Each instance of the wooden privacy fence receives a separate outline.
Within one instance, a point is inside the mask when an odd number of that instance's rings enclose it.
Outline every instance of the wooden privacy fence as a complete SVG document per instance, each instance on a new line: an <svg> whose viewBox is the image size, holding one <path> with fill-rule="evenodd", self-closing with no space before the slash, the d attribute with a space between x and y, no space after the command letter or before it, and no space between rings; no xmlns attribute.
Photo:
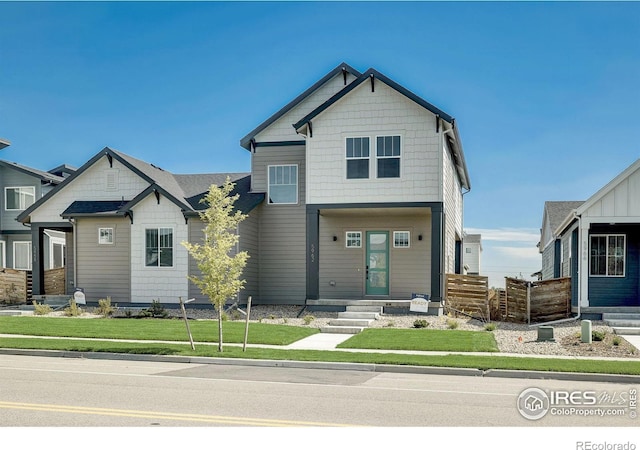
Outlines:
<svg viewBox="0 0 640 450"><path fill-rule="evenodd" d="M65 288L66 283L65 274L65 266L60 268L52 269L44 271L44 290L45 294L52 295L61 295L65 294L66 289Z"/></svg>
<svg viewBox="0 0 640 450"><path fill-rule="evenodd" d="M491 315L489 305L489 298L488 277L467 275L446 274L446 308L450 310L461 312L487 321L491 319Z"/></svg>
<svg viewBox="0 0 640 450"><path fill-rule="evenodd" d="M28 273L25 271L4 268L0 270L0 301L6 303L13 304L26 303L28 296Z"/></svg>
<svg viewBox="0 0 640 450"><path fill-rule="evenodd" d="M501 320L522 323L538 323L561 319L571 316L571 278L561 278L532 282L510 278L506 278L506 293L504 303L504 315Z"/></svg>
<svg viewBox="0 0 640 450"><path fill-rule="evenodd" d="M571 316L571 278L562 278L533 282L511 278L505 278L506 289L488 289L488 277L466 275L446 274L446 300L445 307L451 312L460 312L485 321L497 320L521 323L541 323L565 318Z"/></svg>

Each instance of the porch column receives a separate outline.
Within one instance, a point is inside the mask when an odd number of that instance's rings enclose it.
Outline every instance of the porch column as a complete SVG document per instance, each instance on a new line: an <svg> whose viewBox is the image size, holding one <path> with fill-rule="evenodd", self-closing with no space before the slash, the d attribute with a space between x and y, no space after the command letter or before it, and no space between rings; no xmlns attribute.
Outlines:
<svg viewBox="0 0 640 450"><path fill-rule="evenodd" d="M44 228L36 224L31 224L32 242L32 295L44 295L44 262L43 258L44 244Z"/></svg>
<svg viewBox="0 0 640 450"><path fill-rule="evenodd" d="M444 241L443 243L444 235L443 231L444 221L444 212L442 202L431 207L432 216L431 217L431 223L432 227L431 232L431 301L440 302L443 300L443 287L444 279L442 271L443 267Z"/></svg>
<svg viewBox="0 0 640 450"><path fill-rule="evenodd" d="M306 225L306 298L313 300L319 299L319 208L307 204Z"/></svg>
<svg viewBox="0 0 640 450"><path fill-rule="evenodd" d="M585 219L580 219L580 229L579 233L580 239L580 255L578 271L580 279L579 286L579 301L581 307L589 307L589 236L590 222Z"/></svg>

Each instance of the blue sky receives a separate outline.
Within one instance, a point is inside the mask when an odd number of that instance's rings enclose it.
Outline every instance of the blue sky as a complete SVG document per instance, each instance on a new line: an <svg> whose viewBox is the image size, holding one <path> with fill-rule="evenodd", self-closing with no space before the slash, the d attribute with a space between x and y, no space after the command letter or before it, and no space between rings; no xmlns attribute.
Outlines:
<svg viewBox="0 0 640 450"><path fill-rule="evenodd" d="M465 228L483 233L483 272L499 287L504 275L529 275L541 267L536 247L545 200L585 200L640 157L640 3L634 2L370 2L186 2L1 2L0 9L0 136L13 144L0 152L0 158L47 170L63 163L79 166L107 145L176 173L249 171L249 154L238 145L241 138L342 61L361 71L373 67L457 119L473 188L465 197Z"/></svg>

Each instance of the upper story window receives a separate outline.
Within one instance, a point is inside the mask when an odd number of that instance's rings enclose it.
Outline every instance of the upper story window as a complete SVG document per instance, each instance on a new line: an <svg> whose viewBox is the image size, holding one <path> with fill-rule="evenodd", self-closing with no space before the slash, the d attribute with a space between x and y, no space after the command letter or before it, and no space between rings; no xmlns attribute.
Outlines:
<svg viewBox="0 0 640 450"><path fill-rule="evenodd" d="M400 136L378 136L376 140L377 172L377 178L400 178L401 142Z"/></svg>
<svg viewBox="0 0 640 450"><path fill-rule="evenodd" d="M35 187L31 186L24 187L5 187L5 210L25 210L35 202Z"/></svg>
<svg viewBox="0 0 640 450"><path fill-rule="evenodd" d="M173 267L173 228L149 228L145 230L145 267Z"/></svg>
<svg viewBox="0 0 640 450"><path fill-rule="evenodd" d="M365 179L369 178L369 166L370 150L369 137L350 137L346 139L346 152L347 168L346 175L347 179Z"/></svg>
<svg viewBox="0 0 640 450"><path fill-rule="evenodd" d="M590 276L624 277L625 273L625 261L626 257L625 244L625 235L592 235L590 238Z"/></svg>
<svg viewBox="0 0 640 450"><path fill-rule="evenodd" d="M298 204L298 165L278 165L268 167L268 202L271 204Z"/></svg>

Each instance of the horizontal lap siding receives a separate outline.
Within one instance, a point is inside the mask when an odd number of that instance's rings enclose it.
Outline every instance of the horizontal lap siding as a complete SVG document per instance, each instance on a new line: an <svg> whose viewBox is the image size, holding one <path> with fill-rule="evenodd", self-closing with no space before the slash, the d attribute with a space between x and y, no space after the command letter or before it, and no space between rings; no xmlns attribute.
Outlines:
<svg viewBox="0 0 640 450"><path fill-rule="evenodd" d="M320 216L319 255L320 274L319 279L321 298L359 299L365 296L366 246L366 231L389 231L389 298L411 298L412 292L430 293L431 250L430 245L431 216L423 212L421 215L393 217L393 210L390 209L388 215L371 217L342 217ZM410 231L410 248L393 248L393 231ZM362 231L362 248L345 248L345 235L346 231ZM418 235L422 235L422 241L418 240ZM333 241L334 234L339 240Z"/></svg>
<svg viewBox="0 0 640 450"><path fill-rule="evenodd" d="M88 301L95 302L102 298L111 297L112 302L130 302L130 288L131 284L130 265L130 224L128 219L110 218L108 219L79 219L76 226L77 258L77 287L83 288ZM98 231L100 227L114 227L114 237L115 243L111 245L98 245Z"/></svg>
<svg viewBox="0 0 640 450"><path fill-rule="evenodd" d="M274 147L258 148L252 159L252 170L254 181L253 188L254 192L267 192L267 169L269 165L279 165L298 164L298 205L269 205L266 201L253 211L259 216L259 302L265 304L304 304L306 297L306 218L305 195L305 146L294 146L292 147Z"/></svg>
<svg viewBox="0 0 640 450"><path fill-rule="evenodd" d="M589 277L589 306L640 306L640 291L639 287L640 281L640 226L624 226L602 227L596 226L592 228L591 234L609 233L610 234L626 234L626 264L624 277Z"/></svg>

